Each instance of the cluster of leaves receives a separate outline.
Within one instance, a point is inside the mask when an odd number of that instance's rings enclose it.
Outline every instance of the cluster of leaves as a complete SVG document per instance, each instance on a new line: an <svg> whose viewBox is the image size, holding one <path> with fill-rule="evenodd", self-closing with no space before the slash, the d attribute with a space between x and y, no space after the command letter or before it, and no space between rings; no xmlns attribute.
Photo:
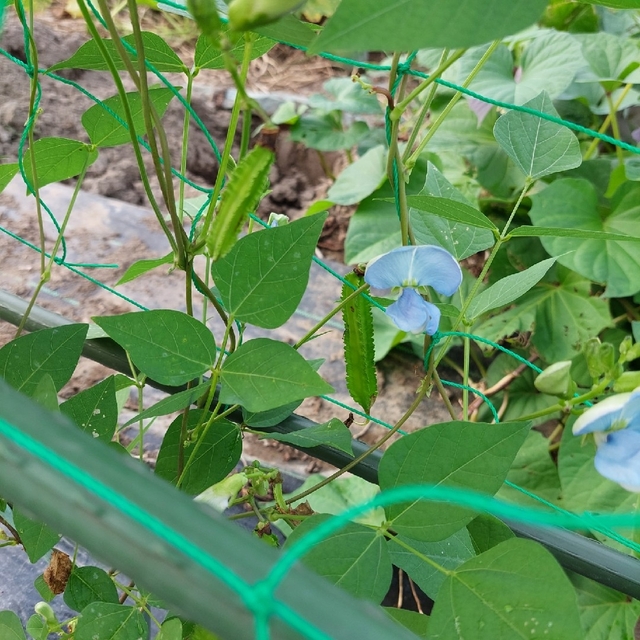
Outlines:
<svg viewBox="0 0 640 640"><path fill-rule="evenodd" d="M0 378L48 409L65 414L84 432L127 455L143 449L145 421L180 411L163 438L154 474L221 510L231 504L246 504L262 518L255 533L272 545L279 544L270 524L291 532L286 544L293 551L334 512L376 493L378 488L360 484L357 493L322 480L285 499L278 472L253 464L229 476L241 459L243 431L262 434L291 415L305 398L333 392L317 371L322 362L306 360L297 349L322 328L322 323L293 346L267 336L241 341L246 324L268 331L282 326L294 314L306 289L314 252L329 206L357 205L346 239L345 261L360 264L408 242L440 245L461 262L485 251L479 278L467 271L461 290L449 299L434 299L442 313L441 331L467 329L491 342L531 333L523 355L551 368L536 380L503 355L476 353L478 366L505 422L495 424L464 400L463 419L442 423L403 437L384 452L378 468L379 489L392 490L421 485L467 490L528 506L533 499L518 486L556 506L577 511L631 511L637 500L593 470L594 445L571 437L571 411L587 399L638 386L633 366L640 352L629 333L636 331L640 288L639 167L634 154L592 144L558 122L561 115L579 126L619 128L620 113L640 101L635 13L610 14L592 5L534 0L379 1L382 10L372 16L367 0L342 0L319 33L287 13L297 2L270 7L280 19L271 25L260 14L255 33L241 34L221 27L215 7L191 4L202 31L189 69L158 35L138 30L122 42L97 36L48 73L69 67L135 74L140 43L154 71L183 73L189 87L202 68L228 69L239 90L214 192L199 202L175 201L161 165L172 166L162 147L162 115L180 88L169 85L119 93L86 111L81 120L91 143L59 138L31 140L22 160L24 179L35 188L83 174L103 147L125 144L146 145L154 157L173 229L155 206L172 250L166 257L135 263L120 280L124 283L166 263L185 271L188 312L161 310L93 318L92 337L110 338L126 352L132 370L111 377L59 404L58 393L74 372L87 335L87 325L69 325L20 337L0 349ZM419 637L542 637L563 639L631 637L640 606L615 591L564 571L539 544L516 539L506 525L472 507L440 502L406 501L386 507L327 536L302 558L305 564L355 596L379 604L389 588L393 564L405 571L435 603L431 617L394 610L388 612ZM321 152L358 149L359 156L336 179L326 197L298 221L241 235L249 216L266 192L274 153L262 142L247 151L251 109L265 116L244 91L249 61L269 50L276 39L317 51L421 49L416 60L432 72L442 64L444 77L496 102L523 106L520 111L482 105L425 82L405 105L402 94L389 111L390 143L364 120L381 114L378 100L364 91L365 80L333 79L304 109L285 105L265 125L288 124L293 139ZM144 637L153 596L96 567L77 567L70 560L68 575L56 582L47 571L35 584L46 603L59 593L79 617L63 623L42 605L26 626L33 640L44 640L52 632L83 640ZM368 413L378 393L374 362L408 337L389 324L384 313L358 294L366 288L358 271L346 278L338 310L343 310L347 387L354 400ZM33 563L47 554L60 541L57 532L0 500L0 521L9 533L3 544L21 544ZM118 444L118 416L132 386L141 393L149 382L172 388L173 394L137 414L141 435L126 447ZM353 438L344 423L334 419L320 426L268 436L310 451L321 444L353 457ZM193 315L190 299L193 281L224 321L224 335L217 336ZM208 638L205 630L170 615L161 627L162 640ZM25 639L23 626L14 614L1 612L0 633ZM246 119L238 162L230 156L240 111ZM0 166L0 190L18 173L18 164ZM551 419L558 422L549 439L530 425ZM193 260L205 254L207 277L200 278ZM612 0L616 8L638 9L637 0ZM424 395L434 375L433 361L419 392ZM591 535L610 545L610 532L602 528ZM182 215L194 219L193 235L185 234ZM453 343L450 339L435 352L438 363ZM430 125L421 143L417 140L427 113ZM122 604L119 591L131 598L135 606ZM423 337L413 346L424 357Z"/></svg>

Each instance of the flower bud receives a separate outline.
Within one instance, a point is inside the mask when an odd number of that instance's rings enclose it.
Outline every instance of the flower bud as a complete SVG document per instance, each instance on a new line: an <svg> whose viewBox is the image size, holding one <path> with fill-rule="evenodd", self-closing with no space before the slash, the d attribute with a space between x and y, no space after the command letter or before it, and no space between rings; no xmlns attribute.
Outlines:
<svg viewBox="0 0 640 640"><path fill-rule="evenodd" d="M550 395L561 397L566 397L572 393L573 389L573 381L571 377L571 361L562 361L553 364L546 369L535 379L534 384L538 391Z"/></svg>
<svg viewBox="0 0 640 640"><path fill-rule="evenodd" d="M48 627L57 626L59 623L56 617L55 613L52 608L48 603L42 601L37 603L34 608L35 612L40 616L41 616L48 626Z"/></svg>
<svg viewBox="0 0 640 640"><path fill-rule="evenodd" d="M229 25L232 30L239 31L243 31L250 30L256 27L271 23L288 14L294 11L305 4L306 0L231 0L228 11Z"/></svg>

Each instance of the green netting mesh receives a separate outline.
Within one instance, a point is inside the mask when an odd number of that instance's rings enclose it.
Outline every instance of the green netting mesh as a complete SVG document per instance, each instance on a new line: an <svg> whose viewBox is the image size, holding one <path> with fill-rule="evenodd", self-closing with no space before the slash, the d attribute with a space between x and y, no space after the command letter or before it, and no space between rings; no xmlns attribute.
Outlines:
<svg viewBox="0 0 640 640"><path fill-rule="evenodd" d="M273 594L297 560L324 538L344 526L353 518L376 507L416 500L428 500L452 503L513 521L572 529L586 529L598 532L640 554L640 545L613 530L618 527L634 527L640 524L640 514L594 515L589 513L573 514L512 483L506 484L540 503L541 509L512 505L471 491L447 487L410 486L383 492L370 501L330 519L285 551L267 577L257 583L250 584L186 537L160 521L125 495L119 493L9 422L0 419L0 436L62 474L83 489L143 527L200 567L204 568L240 596L245 605L255 615L255 638L265 640L271 637L269 622L272 617L279 618L306 638L325 639L329 637L283 603ZM507 110L515 110L541 118L636 154L640 154L640 149L608 135L534 109L488 98L469 89L438 78L437 83L459 93ZM145 307L103 283L84 270L117 267L113 264L73 263L66 261L66 245L63 238L60 256L53 257L56 263L141 309ZM481 342L510 355L539 374L541 369L503 346L471 334L455 331L435 334L425 358L426 363L435 345L444 338L463 337ZM180 93L153 65L147 62L147 67L174 94L205 135L216 158L220 159L220 152L202 121ZM33 78L36 71L30 58L28 40L31 36L22 2L17 0L16 9L24 29L26 62L21 61L0 48L0 53ZM20 140L18 153L20 172L30 192L35 193L23 167L23 150L29 131L33 127L41 95L39 84L36 98ZM101 101L77 84L45 69L38 69L37 73L73 87L107 111L123 125L128 126ZM411 68L417 52L413 52L398 64L395 89L406 75L426 79L429 75ZM368 63L328 54L320 54L331 61L375 71L391 71L391 66ZM324 395L326 400L388 428L389 423ZM479 390L443 380L446 385L465 388L482 398L498 423L499 419L495 406ZM192 182L171 167L173 175L201 192L212 195L212 190ZM1 225L1 231L35 251L41 249ZM344 284L356 288L315 256L314 262ZM205 203L193 220L191 237L199 220L209 203ZM44 201L39 201L59 231L59 224ZM184 10L184 5L168 1L163 4L179 12ZM97 20L104 24L98 11L88 3ZM363 294L373 305L385 310L377 301ZM139 144L149 151L147 143L140 137ZM390 132L389 109L386 120L388 136ZM123 45L131 52L136 51L123 40ZM0 21L4 6L0 1ZM393 177L398 180L397 166ZM254 216L256 222L266 224Z"/></svg>

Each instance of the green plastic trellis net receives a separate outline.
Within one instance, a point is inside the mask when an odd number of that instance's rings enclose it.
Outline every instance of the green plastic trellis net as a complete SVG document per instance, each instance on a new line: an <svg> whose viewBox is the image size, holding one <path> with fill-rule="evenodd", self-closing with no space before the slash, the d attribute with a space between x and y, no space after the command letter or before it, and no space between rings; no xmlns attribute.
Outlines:
<svg viewBox="0 0 640 640"><path fill-rule="evenodd" d="M207 580L212 576L233 596L224 595L240 620L247 620L247 638L294 637L319 638L340 637L338 629L329 636L319 623L327 613L316 611L306 601L300 610L316 615L316 620L306 619L277 594L293 574L294 584L287 593L290 597L300 588L295 583L295 562L315 544L359 514L383 505L419 499L450 502L515 521L574 529L588 529L598 532L639 553L640 545L616 533L612 528L637 526L640 517L635 514L604 516L569 513L512 484L546 508L539 510L511 505L467 491L441 487L408 487L383 493L371 501L328 521L280 557L259 547L260 570L251 574L255 581L243 579L224 563L232 561L211 552L203 542L179 530L180 518L159 519L154 498L161 504L166 500L165 485L148 484L140 477L141 487L148 488L149 501L142 490L131 492L132 487L117 483L113 473L100 477L104 464L98 463L102 456L118 468L122 461L106 453L89 438L75 452L58 449L64 427L63 422L32 405L26 413L29 419L7 412L8 403L0 406L0 456L6 464L0 472L8 492L14 491L36 514L59 524L61 531L68 525L68 512L60 502L46 498L55 508L33 501L33 486L46 487L64 481L67 494L58 496L59 501L68 500L70 510L77 509L93 525L119 521L153 536L163 548L153 551L161 561L175 561L174 553L187 560L170 576L178 582L180 572L202 572L203 585L216 590ZM439 79L438 83L468 96L505 109L521 111L569 128L637 154L639 149L605 134L530 108L491 99L452 83ZM57 263L140 308L145 308L82 270L118 266L103 264L76 264L67 262L64 242L61 257L55 257ZM219 152L200 119L170 82L149 63L148 68L180 101L203 131L217 157ZM332 61L378 71L390 71L390 66L371 64L328 54L321 54ZM174 584L165 597L177 598L176 606L182 606L197 619L203 614L197 605L191 610L193 595L180 599ZM398 83L406 74L424 79L427 75L411 68L415 55L411 53L398 67ZM38 74L72 85L108 112L108 106L75 83L43 69ZM191 522L193 505L185 496L173 491L176 507L185 510L184 522ZM68 532L89 548L96 539L95 528ZM23 63L5 51L0 52L30 75L35 73L27 51L27 61ZM38 106L37 99L20 141L20 157ZM434 335L432 349L442 337L480 338L460 331ZM516 358L539 373L540 369L511 351L490 341L484 342ZM386 621L373 616L371 634L387 632ZM211 194L211 190L192 183L172 167L173 174L202 192ZM8 229L0 227L5 233L35 250L39 249ZM496 421L498 417L495 407L478 390L467 388L485 400ZM383 421L351 407L345 408L385 426ZM17 403L27 403L25 399L16 400L0 381L0 391ZM317 264L345 283L329 266L314 257ZM45 422L63 430L50 429L47 439L43 437ZM185 9L183 5L165 1L166 6L179 11ZM33 192L20 159L22 178ZM18 2L18 14L24 19L22 4ZM243 608L253 615L242 619ZM242 552L253 558L252 551L247 551L243 545ZM402 638L401 631L394 628L395 637ZM26 477L32 477L34 485L25 483ZM305 573L300 580L314 580ZM27 21L22 19L26 35L28 31ZM5 6L0 2L0 21ZM305 48L297 44L284 42L292 47ZM368 298L372 304L382 308L374 299ZM132 474L141 471L129 465ZM54 216L42 202L55 224ZM199 219L195 216L192 234ZM56 477L52 484L44 480ZM159 570L152 579L160 579Z"/></svg>

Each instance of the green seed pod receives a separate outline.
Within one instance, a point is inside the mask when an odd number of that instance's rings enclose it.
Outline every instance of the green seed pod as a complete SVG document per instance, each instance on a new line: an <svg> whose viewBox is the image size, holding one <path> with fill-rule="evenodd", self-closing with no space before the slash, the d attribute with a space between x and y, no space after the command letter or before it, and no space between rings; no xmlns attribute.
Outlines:
<svg viewBox="0 0 640 640"><path fill-rule="evenodd" d="M553 364L546 369L535 379L534 384L538 391L550 395L561 397L568 397L573 391L574 384L570 372L572 361L562 361Z"/></svg>
<svg viewBox="0 0 640 640"><path fill-rule="evenodd" d="M196 23L204 35L215 41L218 40L220 31L222 24L216 6L215 0L187 0L187 7L190 13L193 17Z"/></svg>
<svg viewBox="0 0 640 640"><path fill-rule="evenodd" d="M48 603L44 602L39 602L35 605L34 609L37 614L41 616L48 626L51 627L57 626L59 623L56 617L55 613L52 608Z"/></svg>
<svg viewBox="0 0 640 640"><path fill-rule="evenodd" d="M271 23L292 12L304 5L307 0L232 0L229 6L228 15L230 29L237 31L246 31L264 25Z"/></svg>

